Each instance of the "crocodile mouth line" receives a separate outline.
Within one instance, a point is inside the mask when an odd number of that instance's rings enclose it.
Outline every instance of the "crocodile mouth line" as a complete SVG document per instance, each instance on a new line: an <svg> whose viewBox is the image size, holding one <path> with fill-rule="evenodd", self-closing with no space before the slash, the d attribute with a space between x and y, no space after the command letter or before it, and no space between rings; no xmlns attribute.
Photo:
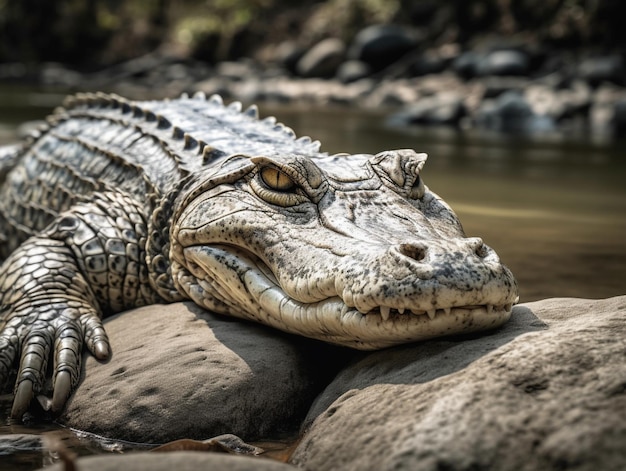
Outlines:
<svg viewBox="0 0 626 471"><path fill-rule="evenodd" d="M379 315L383 321L392 321L397 318L409 314L416 316L427 316L429 320L434 320L436 317L470 313L472 311L484 311L487 315L502 312L506 313L512 310L513 303L505 303L507 304L495 305L490 304L480 305L465 305L441 308L435 308L427 310L415 309L408 309L402 308L398 309L382 306L375 308L363 314L367 316L372 315Z"/></svg>
<svg viewBox="0 0 626 471"><path fill-rule="evenodd" d="M382 348L396 344L435 337L441 335L483 329L500 325L510 317L513 303L463 305L428 309L410 308L375 307L364 313L348 305L337 295L312 303L301 302L291 297L281 288L271 270L256 256L245 249L228 245L196 245L183 249L189 265L193 265L198 285L207 292L215 291L215 283L219 284L221 292L227 294L234 308L230 314L235 316L257 321L293 333L363 349ZM247 311L242 304L259 306ZM224 275L225 270L231 275Z"/></svg>

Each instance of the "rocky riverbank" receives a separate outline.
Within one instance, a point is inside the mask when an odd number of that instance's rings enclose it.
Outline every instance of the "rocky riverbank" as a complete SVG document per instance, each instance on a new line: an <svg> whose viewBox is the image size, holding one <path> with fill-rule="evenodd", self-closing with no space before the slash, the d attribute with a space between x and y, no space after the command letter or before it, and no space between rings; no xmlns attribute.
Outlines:
<svg viewBox="0 0 626 471"><path fill-rule="evenodd" d="M250 458L181 453L159 455L144 453L86 458L77 463L88 467L117 466L139 469L191 469L201 463L238 469L383 470L390 469L447 470L614 470L626 468L626 363L626 296L603 300L551 299L515 306L511 321L497 331L473 336L443 339L370 353L333 349L257 326L205 313L188 304L147 307L107 319L114 355L110 363L102 365L89 356L85 362L86 375L60 420L68 425L116 439L156 442L187 438L205 438L224 433L236 433L246 440L269 440L302 434L288 465Z"/></svg>
<svg viewBox="0 0 626 471"><path fill-rule="evenodd" d="M350 106L389 113L391 125L447 126L461 129L478 128L490 131L529 134L542 133L587 134L620 137L626 135L626 65L621 54L570 53L504 40L492 39L473 49L464 49L454 43L428 49L418 30L395 25L378 25L363 29L349 43L336 38L326 38L305 49L290 41L266 48L256 58L221 62L211 66L201 61L169 54L154 53L93 73L81 73L56 64L45 64L32 70L20 64L0 65L0 79L6 82L25 81L66 90L107 90L136 98L176 96L183 92L219 93L227 99L260 103L303 104L309 106Z"/></svg>

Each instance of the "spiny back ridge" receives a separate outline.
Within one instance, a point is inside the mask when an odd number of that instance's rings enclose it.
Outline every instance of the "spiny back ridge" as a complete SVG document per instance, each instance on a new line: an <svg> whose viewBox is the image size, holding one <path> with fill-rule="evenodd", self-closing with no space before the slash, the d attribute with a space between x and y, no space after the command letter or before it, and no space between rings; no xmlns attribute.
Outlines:
<svg viewBox="0 0 626 471"><path fill-rule="evenodd" d="M257 106L253 105L243 111L242 103L235 101L226 106L221 96L213 95L207 98L203 92L197 92L191 97L185 93L175 100L135 102L114 94L98 93L81 93L68 97L64 102L62 108L57 110L50 121L52 125L57 121L83 109L115 111L119 115L126 116L135 122L156 123L156 128L163 131L169 130L171 139L182 141L181 149L187 151L197 149L197 153L202 154L206 142L218 148L210 139L215 133L204 137L197 115L218 120L218 127L224 127L223 131L232 130L236 135L249 140L252 154L262 154L266 145L273 142L277 152L300 152L310 155L320 153L320 141L313 141L307 136L296 139L294 131L270 116L260 120ZM255 141L258 145L258 152L254 152ZM204 145L195 146L194 141L203 143ZM229 153L227 148L224 153Z"/></svg>

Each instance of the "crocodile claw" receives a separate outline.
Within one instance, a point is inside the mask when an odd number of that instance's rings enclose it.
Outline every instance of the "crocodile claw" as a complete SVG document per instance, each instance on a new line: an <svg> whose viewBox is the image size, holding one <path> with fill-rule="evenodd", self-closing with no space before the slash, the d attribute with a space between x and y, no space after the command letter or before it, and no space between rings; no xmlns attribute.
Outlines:
<svg viewBox="0 0 626 471"><path fill-rule="evenodd" d="M111 351L108 339L96 307L88 301L89 289L69 251L58 253L47 271L42 269L35 280L33 267L39 266L44 253L52 253L59 244L52 239L34 238L21 246L0 268L0 369L0 385L7 380L11 371L18 363L14 402L10 417L20 420L35 397L44 409L56 414L62 410L72 391L79 383L81 358L84 345L99 361L108 359ZM48 297L56 300L52 306L42 305L37 300ZM52 374L52 393L49 397L46 393L50 370ZM61 259L65 264L63 270L54 269L60 264ZM16 284L10 280L20 280ZM86 298L83 302L76 299ZM53 362L52 368L47 367Z"/></svg>
<svg viewBox="0 0 626 471"><path fill-rule="evenodd" d="M67 372L63 371L57 375L54 388L53 397L51 398L44 395L38 395L37 399L43 410L56 413L62 410L72 390L71 375Z"/></svg>
<svg viewBox="0 0 626 471"><path fill-rule="evenodd" d="M71 376L68 372L62 371L57 375L55 383L53 396L50 405L50 410L53 412L59 412L64 406L70 394L72 389L72 385Z"/></svg>
<svg viewBox="0 0 626 471"><path fill-rule="evenodd" d="M15 396L11 412L11 418L16 419L21 419L25 412L27 411L32 399L34 395L33 384L31 380L23 380L17 387L15 392Z"/></svg>

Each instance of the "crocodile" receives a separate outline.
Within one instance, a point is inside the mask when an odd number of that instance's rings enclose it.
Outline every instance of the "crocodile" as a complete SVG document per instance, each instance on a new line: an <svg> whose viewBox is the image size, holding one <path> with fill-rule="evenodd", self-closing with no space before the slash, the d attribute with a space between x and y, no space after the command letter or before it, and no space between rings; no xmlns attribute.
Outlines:
<svg viewBox="0 0 626 471"><path fill-rule="evenodd" d="M58 413L79 381L81 356L84 348L103 361L112 354L102 320L107 315L145 305L190 300L212 312L258 322L286 332L362 350L372 350L440 336L492 328L505 323L519 298L514 275L479 237L467 237L454 211L425 185L420 174L428 156L405 148L374 154L330 154L320 151L320 142L296 135L273 117L260 119L256 105L244 110L240 102L225 104L219 96L186 95L170 100L132 101L112 94L90 93L71 96L31 135L0 153L0 386L15 378L12 417L20 419L36 396L45 409Z"/></svg>

